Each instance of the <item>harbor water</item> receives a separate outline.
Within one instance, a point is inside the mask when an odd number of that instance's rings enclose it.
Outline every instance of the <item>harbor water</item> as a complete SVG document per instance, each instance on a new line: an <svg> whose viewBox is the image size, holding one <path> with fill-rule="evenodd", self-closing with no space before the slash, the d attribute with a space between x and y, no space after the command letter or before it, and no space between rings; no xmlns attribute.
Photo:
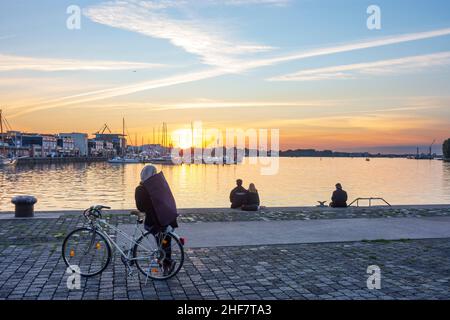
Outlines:
<svg viewBox="0 0 450 320"><path fill-rule="evenodd" d="M236 178L243 178L245 187L253 181L259 191L262 205L271 206L314 206L319 201L329 200L336 182L340 182L348 192L350 200L359 197L382 197L393 205L408 204L450 204L450 163L434 160L420 160L375 158L368 162L363 158L280 158L278 172L273 175L261 175L261 165L245 162L239 165L187 165L173 166L157 165L158 169L163 171L174 193L179 208L229 207L229 192L234 187ZM103 162L99 163L73 163L22 165L0 168L0 211L10 211L14 209L10 201L13 196L26 194L35 195L38 199L35 210L80 210L95 204L102 204L110 206L114 209L127 209L134 208L134 191L139 182L139 174L144 164L136 164L116 165Z"/></svg>

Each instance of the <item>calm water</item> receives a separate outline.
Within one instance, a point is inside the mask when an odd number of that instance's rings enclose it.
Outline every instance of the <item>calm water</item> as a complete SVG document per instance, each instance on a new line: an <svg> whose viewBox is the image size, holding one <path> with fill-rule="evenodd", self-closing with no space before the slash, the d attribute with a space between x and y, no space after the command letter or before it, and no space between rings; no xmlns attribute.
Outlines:
<svg viewBox="0 0 450 320"><path fill-rule="evenodd" d="M450 164L439 161L421 161L402 159L373 159L369 162L359 158L280 158L279 173L273 176L260 176L260 166L248 164L233 166L198 165L166 166L159 166L164 172L172 188L179 207L225 207L229 205L228 201L229 193L237 178L243 178L245 186L252 181L259 190L263 206L284 206L315 205L317 200L328 200L336 182L341 182L349 194L349 198L377 196L383 197L392 204L433 204L450 203ZM20 194L33 194L39 199L36 210L75 209L83 209L93 204L102 204L109 205L116 209L128 209L134 207L134 190L139 181L139 175L143 164L113 165L106 163L87 164L41 165L0 169L0 211L10 211L14 209L10 201L12 196Z"/></svg>

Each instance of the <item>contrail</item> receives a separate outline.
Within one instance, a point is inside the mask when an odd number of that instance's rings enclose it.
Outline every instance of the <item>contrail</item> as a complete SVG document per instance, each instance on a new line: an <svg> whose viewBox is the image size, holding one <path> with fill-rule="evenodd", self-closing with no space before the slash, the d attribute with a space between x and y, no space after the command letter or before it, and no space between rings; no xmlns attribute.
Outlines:
<svg viewBox="0 0 450 320"><path fill-rule="evenodd" d="M191 73L183 75L177 75L161 79L142 82L130 85L95 91L73 95L54 100L51 100L35 106L26 106L27 109L11 115L10 118L16 117L33 112L43 110L82 103L91 102L126 95L143 91L203 80L233 73L228 70L219 68L209 70ZM445 28L431 31L394 36L373 40L364 41L336 46L321 48L309 51L277 57L252 61L244 61L239 66L239 71L242 72L257 68L263 67L286 62L327 55L371 48L421 40L437 37L445 36L450 34L450 28Z"/></svg>

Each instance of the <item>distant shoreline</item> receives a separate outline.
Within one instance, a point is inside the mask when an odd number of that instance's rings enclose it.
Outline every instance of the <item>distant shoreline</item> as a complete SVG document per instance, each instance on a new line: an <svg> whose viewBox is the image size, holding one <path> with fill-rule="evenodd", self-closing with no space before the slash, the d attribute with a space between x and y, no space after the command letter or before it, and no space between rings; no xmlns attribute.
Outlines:
<svg viewBox="0 0 450 320"><path fill-rule="evenodd" d="M443 156L435 153L431 154L399 154L379 153L375 154L367 152L341 152L333 151L329 150L319 151L312 149L299 149L297 150L292 150L280 151L279 154L280 157L301 157L340 158L413 158L417 157L419 161L420 160L424 159L428 160L438 158L443 158Z"/></svg>
<svg viewBox="0 0 450 320"><path fill-rule="evenodd" d="M50 164L71 163L80 163L101 162L105 162L109 159L105 157L52 157L40 158L29 157L25 158L19 158L17 163L18 165L39 164Z"/></svg>

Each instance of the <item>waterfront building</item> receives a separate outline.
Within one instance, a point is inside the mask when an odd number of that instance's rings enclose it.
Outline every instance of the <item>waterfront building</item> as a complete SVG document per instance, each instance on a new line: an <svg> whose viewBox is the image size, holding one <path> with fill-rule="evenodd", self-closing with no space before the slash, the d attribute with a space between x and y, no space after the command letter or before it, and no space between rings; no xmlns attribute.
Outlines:
<svg viewBox="0 0 450 320"><path fill-rule="evenodd" d="M30 156L30 151L28 147L23 147L21 141L21 133L17 131L9 131L6 133L4 133L0 139L0 152L2 156L6 157L10 157L14 156L17 157L26 157Z"/></svg>
<svg viewBox="0 0 450 320"><path fill-rule="evenodd" d="M116 151L112 142L107 141L103 141L103 156L110 157L112 157L116 155Z"/></svg>
<svg viewBox="0 0 450 320"><path fill-rule="evenodd" d="M42 135L34 133L16 133L14 142L15 141L16 145L20 147L24 147L30 149L30 156L35 157L40 157L57 156L57 138L53 135Z"/></svg>
<svg viewBox="0 0 450 320"><path fill-rule="evenodd" d="M93 139L89 139L88 142L89 156L98 157L103 155L104 147L104 142L100 140Z"/></svg>
<svg viewBox="0 0 450 320"><path fill-rule="evenodd" d="M57 138L53 135L42 135L42 156L45 157L50 157L48 156L55 157L57 154Z"/></svg>
<svg viewBox="0 0 450 320"><path fill-rule="evenodd" d="M16 136L16 140L18 144L29 149L29 156L34 157L42 157L44 156L42 150L43 140L42 136L34 133L21 133L17 135Z"/></svg>
<svg viewBox="0 0 450 320"><path fill-rule="evenodd" d="M113 148L117 154L122 155L126 152L127 146L126 135L122 134L104 133L95 133L95 140L112 143L113 147Z"/></svg>
<svg viewBox="0 0 450 320"><path fill-rule="evenodd" d="M93 139L89 139L88 143L89 151L89 155L95 157L113 157L116 155L116 151L112 142Z"/></svg>
<svg viewBox="0 0 450 320"><path fill-rule="evenodd" d="M59 156L67 157L70 156L74 156L75 154L75 146L74 141L72 138L68 137L62 137L58 136L57 141L57 151Z"/></svg>
<svg viewBox="0 0 450 320"><path fill-rule="evenodd" d="M88 151L89 153L88 146L88 135L85 133L61 133L60 132L59 137L66 138L70 138L73 140L74 144L75 155L80 156L88 156Z"/></svg>

